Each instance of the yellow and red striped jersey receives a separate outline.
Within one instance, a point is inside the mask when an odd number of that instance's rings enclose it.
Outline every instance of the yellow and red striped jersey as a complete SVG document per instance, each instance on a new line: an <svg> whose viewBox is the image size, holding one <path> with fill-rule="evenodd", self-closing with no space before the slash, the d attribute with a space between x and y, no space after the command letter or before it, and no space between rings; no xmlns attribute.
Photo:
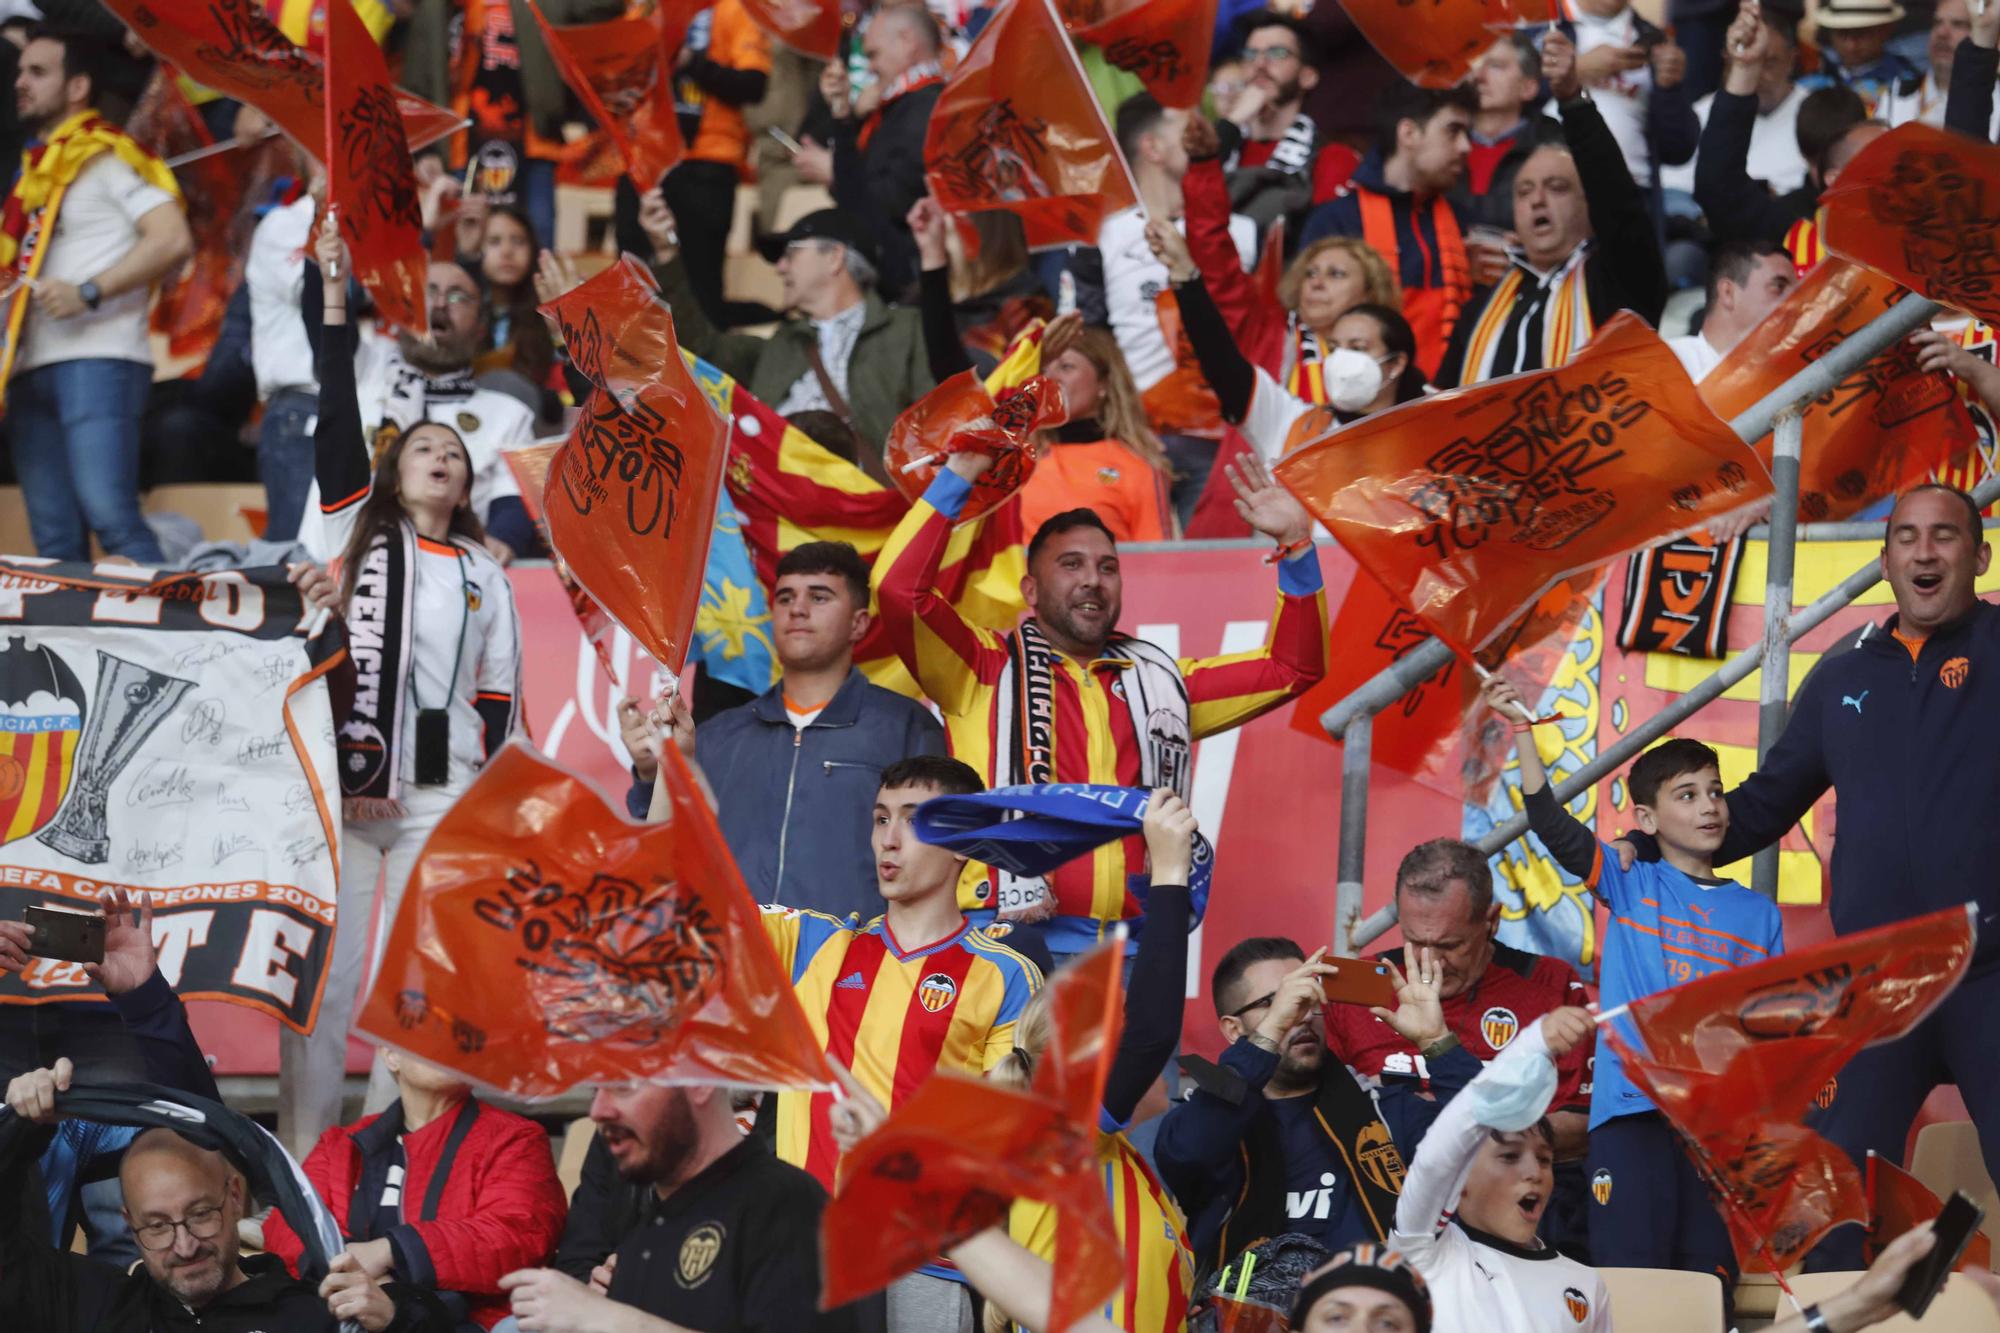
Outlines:
<svg viewBox="0 0 2000 1333"><path fill-rule="evenodd" d="M1823 235L1824 209L1820 208L1812 217L1795 221L1788 230L1782 245L1794 264L1797 275L1802 278L1826 256Z"/></svg>
<svg viewBox="0 0 2000 1333"><path fill-rule="evenodd" d="M823 1051L849 1068L858 1082L892 1111L939 1068L981 1076L1013 1050L1015 1023L1044 978L1034 963L962 920L957 930L943 939L905 950L881 917L858 929L823 913L767 907L762 920ZM777 1156L812 1173L831 1192L839 1156L827 1122L832 1095L785 1092L778 1097Z"/></svg>
<svg viewBox="0 0 2000 1333"><path fill-rule="evenodd" d="M1101 1173L1111 1206L1123 1259L1122 1285L1100 1313L1125 1333L1177 1333L1184 1328L1195 1277L1195 1258L1186 1237L1184 1218L1171 1196L1123 1133L1099 1133L1097 1150ZM1056 1240L1056 1214L1052 1206L1020 1199L1010 1209L1009 1232L1014 1239L1037 1256L1054 1261Z"/></svg>

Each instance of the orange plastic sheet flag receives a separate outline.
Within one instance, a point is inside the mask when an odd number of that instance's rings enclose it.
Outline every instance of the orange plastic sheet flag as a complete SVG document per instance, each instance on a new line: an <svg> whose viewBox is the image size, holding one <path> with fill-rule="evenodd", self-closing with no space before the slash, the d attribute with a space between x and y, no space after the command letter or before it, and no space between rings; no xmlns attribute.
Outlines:
<svg viewBox="0 0 2000 1333"><path fill-rule="evenodd" d="M614 663L611 649L617 624L577 581L559 554L551 564L584 634L606 675L615 685L621 681L621 673ZM531 520L535 523L545 546L554 547L549 537L543 500L551 467L562 445L555 443L542 443L503 451L502 456L513 475Z"/></svg>
<svg viewBox="0 0 2000 1333"><path fill-rule="evenodd" d="M1036 430L1065 421L1067 412L1060 387L1051 379L1038 375L1015 387L991 394L974 371L963 371L936 387L898 417L885 440L884 457L892 482L910 503L922 496L950 453L969 451L993 455L995 464L976 481L957 522L964 524L990 513L1015 495L1028 481L1036 464L1031 437Z"/></svg>
<svg viewBox="0 0 2000 1333"><path fill-rule="evenodd" d="M1943 1206L1937 1195L1911 1174L1870 1149L1865 1166L1865 1182L1868 1205L1868 1238L1863 1250L1866 1262L1871 1263L1887 1245L1903 1234L1940 1216ZM1955 1268L1983 1272L1991 1270L1991 1243L1984 1231L1975 1231Z"/></svg>
<svg viewBox="0 0 2000 1333"><path fill-rule="evenodd" d="M1009 1200L1020 1198L1051 1204L1057 1212L1057 1239L1049 1328L1068 1328L1116 1291L1121 1280L1122 1258L1096 1151L1103 1086L1122 1020L1122 941L1101 947L1050 981L1053 1033L1038 1063L1032 1092L1022 1092L941 1072L932 1076L842 1162L836 1190L822 1217L822 1308L834 1308L879 1289L1004 1218Z"/></svg>
<svg viewBox="0 0 2000 1333"><path fill-rule="evenodd" d="M1824 194L1825 220L1820 232L1829 251L1889 276L1928 298L1992 322L2000 322L2000 148L1921 122L1911 122L1877 138L1840 171L1837 183Z"/></svg>
<svg viewBox="0 0 2000 1333"><path fill-rule="evenodd" d="M1804 414L1799 515L1809 522L1847 518L1880 497L1896 494L1973 447L1978 432L1948 373L1922 371L1910 342L1900 339L1814 402ZM1829 257L1816 265L1799 285L1699 383L1700 395L1723 420L1734 419L1908 294L1896 282L1847 261ZM1772 453L1768 434L1754 446L1767 466Z"/></svg>
<svg viewBox="0 0 2000 1333"><path fill-rule="evenodd" d="M1468 654L1484 648L1561 579L1596 569L1627 553L1696 527L1772 489L1768 470L1705 404L1668 346L1629 311L1613 319L1569 364L1456 389L1367 418L1295 450L1276 465L1275 474L1385 588L1456 649Z"/></svg>
<svg viewBox="0 0 2000 1333"><path fill-rule="evenodd" d="M1106 62L1138 78L1161 105L1178 108L1194 107L1205 90L1217 10L1216 0L1055 0L1068 32L1077 40L1097 45Z"/></svg>
<svg viewBox="0 0 2000 1333"><path fill-rule="evenodd" d="M772 38L803 54L827 61L837 58L843 26L840 0L744 0L744 6L755 23Z"/></svg>
<svg viewBox="0 0 2000 1333"><path fill-rule="evenodd" d="M659 299L649 272L629 255L592 278L540 309L558 320L573 366L595 386L551 470L542 499L550 540L582 587L668 671L677 675L686 661L727 450L728 425L710 406L679 353L670 311Z"/></svg>
<svg viewBox="0 0 2000 1333"><path fill-rule="evenodd" d="M1848 936L1748 967L1733 969L1641 998L1606 1016L1600 1034L1619 1052L1627 1075L1673 1123L1721 1200L1737 1255L1744 1270L1781 1271L1801 1257L1837 1224L1869 1220L1861 1172L1847 1154L1801 1123L1810 1103L1857 1051L1906 1033L1957 985L1971 960L1976 936L1976 910L1969 904Z"/></svg>
<svg viewBox="0 0 2000 1333"><path fill-rule="evenodd" d="M980 33L947 82L932 112L924 147L925 174L933 195L952 214L1000 209L1020 216L1031 249L1095 241L1103 216L1139 204L1136 186L1051 0L1019 0L1001 7Z"/></svg>
<svg viewBox="0 0 2000 1333"><path fill-rule="evenodd" d="M1411 81L1427 88L1447 88L1462 81L1477 60L1516 19L1513 6L1502 0L1341 0L1341 7L1384 59Z"/></svg>
<svg viewBox="0 0 2000 1333"><path fill-rule="evenodd" d="M429 329L426 283L429 260L422 241L422 223L412 156L385 58L352 4L329 0L327 15L324 95L330 105L324 124L325 161L328 167L327 203L337 211L341 234L347 243L355 277L374 299L379 313L395 326L416 332Z"/></svg>
<svg viewBox="0 0 2000 1333"><path fill-rule="evenodd" d="M824 1091L834 1083L803 1011L761 925L758 910L685 763L670 745L661 772L671 797L671 822L639 825L613 809L593 786L516 739L496 753L428 838L389 936L382 967L355 1025L365 1036L457 1072L484 1088L521 1099L545 1100L590 1084L647 1081Z"/></svg>
<svg viewBox="0 0 2000 1333"><path fill-rule="evenodd" d="M562 77L617 149L629 178L642 193L656 187L662 176L685 157L686 146L676 119L672 84L676 58L694 12L686 3L668 0L643 12L592 24L555 26L531 0L529 5Z"/></svg>

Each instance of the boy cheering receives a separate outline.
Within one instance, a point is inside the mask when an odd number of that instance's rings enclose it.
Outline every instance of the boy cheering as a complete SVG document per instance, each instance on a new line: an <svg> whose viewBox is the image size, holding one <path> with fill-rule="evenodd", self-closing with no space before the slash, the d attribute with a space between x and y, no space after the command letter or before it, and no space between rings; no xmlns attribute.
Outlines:
<svg viewBox="0 0 2000 1333"><path fill-rule="evenodd" d="M1607 1011L1653 993L1731 968L1763 961L1783 951L1781 917L1773 901L1714 874L1713 858L1727 831L1729 817L1715 751L1691 739L1669 739L1643 754L1628 772L1627 783L1634 821L1661 844L1662 860L1621 869L1619 859L1555 801L1529 726L1516 728L1522 792L1531 827L1563 868L1583 879L1609 910L1600 971L1600 1000ZM1667 1120L1626 1078L1616 1051L1599 1044L1589 1121L1590 1239L1592 1262L1601 1267L1653 1267L1717 1273L1728 1292L1738 1271L1726 1227ZM1482 690L1487 703L1507 717L1530 717L1516 690L1494 675Z"/></svg>

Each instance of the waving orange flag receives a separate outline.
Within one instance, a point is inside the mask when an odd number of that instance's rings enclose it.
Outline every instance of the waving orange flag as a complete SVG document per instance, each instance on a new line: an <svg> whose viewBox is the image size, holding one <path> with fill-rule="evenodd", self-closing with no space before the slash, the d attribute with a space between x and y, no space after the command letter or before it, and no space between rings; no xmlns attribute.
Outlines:
<svg viewBox="0 0 2000 1333"><path fill-rule="evenodd" d="M549 473L542 501L551 543L584 589L664 667L677 675L684 663L699 602L711 527L723 478L729 427L710 405L680 354L669 309L660 301L650 273L629 255L541 309L558 320L574 365L595 387Z"/></svg>
<svg viewBox="0 0 2000 1333"><path fill-rule="evenodd" d="M837 58L843 25L842 8L838 0L744 0L744 5L753 21L772 38L803 54L827 61Z"/></svg>
<svg viewBox="0 0 2000 1333"><path fill-rule="evenodd" d="M1512 27L1516 17L1515 7L1502 0L1406 0L1341 0L1341 4L1356 26L1387 62L1419 86L1444 89L1460 82L1504 30Z"/></svg>
<svg viewBox="0 0 2000 1333"><path fill-rule="evenodd" d="M1369 417L1290 453L1274 473L1390 593L1463 654L1484 649L1563 578L1591 571L1626 553L1705 523L1772 489L1767 469L1706 406L1670 349L1642 320L1626 312L1613 320L1569 364L1456 389Z"/></svg>
<svg viewBox="0 0 2000 1333"><path fill-rule="evenodd" d="M1870 1263L1897 1237L1940 1216L1943 1205L1936 1195L1917 1178L1870 1149L1865 1166L1865 1184L1868 1207L1868 1238L1864 1248L1864 1259ZM1991 1242L1983 1232L1974 1232L1955 1268L1982 1272L1991 1271Z"/></svg>
<svg viewBox="0 0 2000 1333"><path fill-rule="evenodd" d="M1017 1197L1050 1203L1057 1209L1058 1233L1049 1327L1068 1328L1117 1289L1121 1272L1120 1250L1096 1150L1103 1087L1122 1022L1122 943L1101 947L1050 982L1054 1031L1038 1063L1032 1091L1025 1093L944 1073L935 1074L842 1161L834 1197L822 1215L822 1309L831 1309L877 1290L1006 1217L1008 1201Z"/></svg>
<svg viewBox="0 0 2000 1333"><path fill-rule="evenodd" d="M482 1087L522 1099L547 1099L593 1083L649 1080L821 1091L832 1087L831 1073L760 922L758 911L679 752L667 746L661 773L673 800L671 823L635 825L589 784L516 740L494 756L429 837L390 933L381 969L355 1026L363 1035L460 1073Z"/></svg>
<svg viewBox="0 0 2000 1333"><path fill-rule="evenodd" d="M1187 108L1199 102L1205 89L1217 9L1216 0L1056 0L1067 30L1078 40L1098 45L1107 63L1137 77L1163 106Z"/></svg>
<svg viewBox="0 0 2000 1333"><path fill-rule="evenodd" d="M938 386L897 417L884 444L884 461L894 486L912 503L922 496L950 453L968 450L993 454L996 463L975 482L957 523L970 523L1010 500L1030 480L1036 461L1030 436L1038 430L1065 420L1067 413L1062 391L1053 380L1039 375L996 394L989 391L974 371L964 371Z"/></svg>
<svg viewBox="0 0 2000 1333"><path fill-rule="evenodd" d="M983 29L946 84L932 112L924 148L925 175L934 196L949 212L960 214L994 209L1020 216L1031 249L1079 243L1094 244L1102 217L1139 203L1131 174L1050 0L1017 0L1001 7Z"/></svg>
<svg viewBox="0 0 2000 1333"><path fill-rule="evenodd" d="M611 140L636 188L645 193L686 156L686 146L677 123L672 85L676 59L694 11L687 3L668 0L649 11L591 24L558 26L551 23L532 0L528 3L562 77Z"/></svg>

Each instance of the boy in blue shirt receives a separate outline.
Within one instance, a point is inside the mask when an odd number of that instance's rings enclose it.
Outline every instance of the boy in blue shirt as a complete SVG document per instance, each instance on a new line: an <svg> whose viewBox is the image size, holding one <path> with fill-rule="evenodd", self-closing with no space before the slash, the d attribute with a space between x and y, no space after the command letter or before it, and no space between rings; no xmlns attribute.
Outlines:
<svg viewBox="0 0 2000 1333"><path fill-rule="evenodd" d="M1657 839L1663 858L1622 870L1619 856L1556 803L1529 727L1517 728L1521 789L1532 829L1562 867L1583 880L1609 911L1599 966L1600 1001L1606 1012L1644 996L1734 967L1758 963L1783 952L1781 916L1772 900L1714 874L1713 858L1727 831L1729 815L1715 751L1691 739L1669 739L1643 754L1628 772L1627 785L1636 826ZM1733 1289L1738 1270L1728 1233L1704 1182L1662 1113L1627 1080L1615 1050L1600 1042L1594 1072L1587 1165L1591 1259L1595 1266L1669 1268L1718 1274L1726 1294ZM1484 699L1506 717L1530 717L1515 689L1495 675L1484 686ZM1623 1035L1638 1046L1636 1031L1627 1026Z"/></svg>

